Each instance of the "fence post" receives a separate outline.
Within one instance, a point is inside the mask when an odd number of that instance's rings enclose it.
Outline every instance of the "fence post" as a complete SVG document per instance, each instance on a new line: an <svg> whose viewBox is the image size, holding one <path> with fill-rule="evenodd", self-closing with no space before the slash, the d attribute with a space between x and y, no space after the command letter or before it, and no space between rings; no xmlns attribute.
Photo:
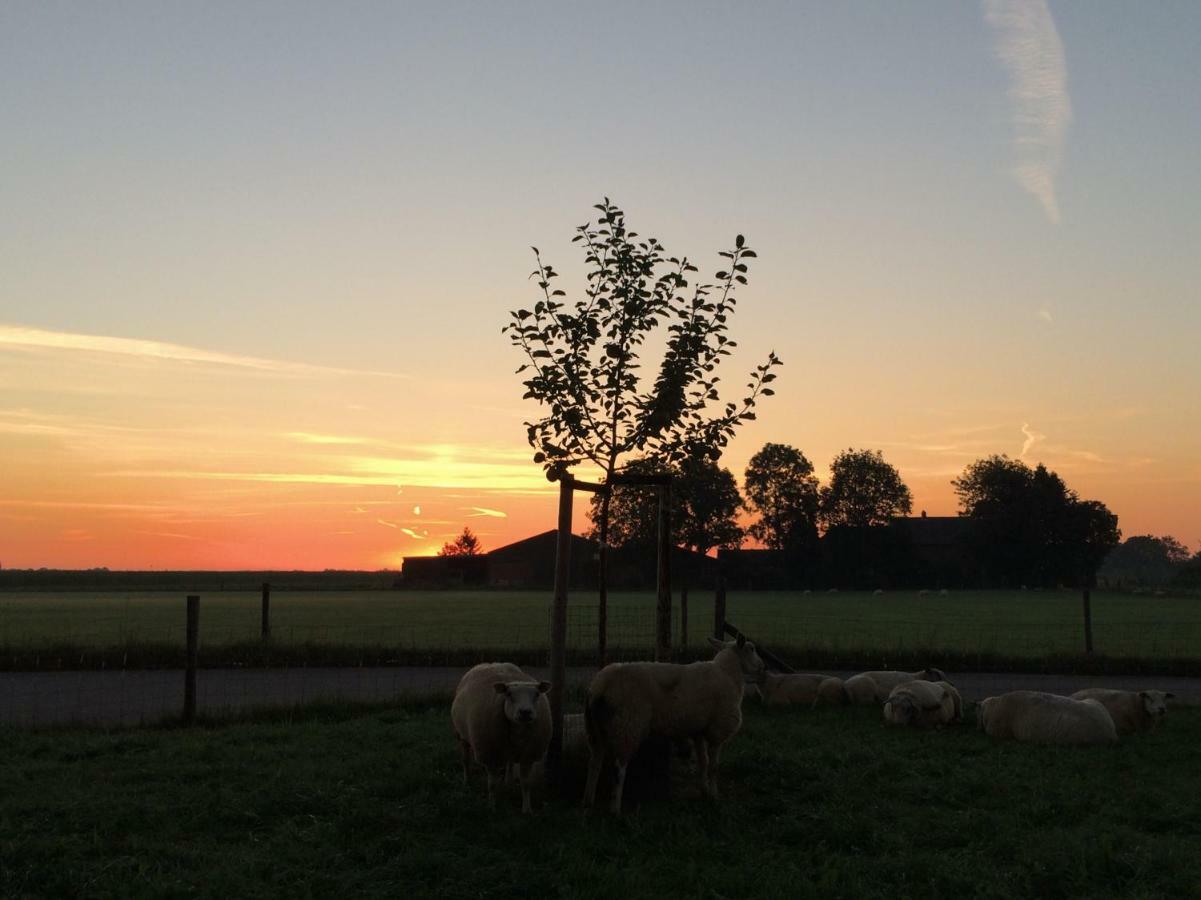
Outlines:
<svg viewBox="0 0 1201 900"><path fill-rule="evenodd" d="M688 589L686 585L681 587L680 602L681 613L680 626L680 646L682 650L687 650L688 646Z"/></svg>
<svg viewBox="0 0 1201 900"><path fill-rule="evenodd" d="M265 641L269 640L271 631L270 626L270 584L265 581L262 585L261 606L261 639Z"/></svg>
<svg viewBox="0 0 1201 900"><path fill-rule="evenodd" d="M718 574L716 588L714 610L714 631L713 636L719 640L725 640L726 610L726 583L724 574Z"/></svg>
<svg viewBox="0 0 1201 900"><path fill-rule="evenodd" d="M1093 654L1093 642L1091 612L1091 593L1090 588L1086 585L1083 589L1083 605L1085 648L1086 654Z"/></svg>
<svg viewBox="0 0 1201 900"><path fill-rule="evenodd" d="M671 656L671 612L672 602L670 582L670 562L672 543L670 509L672 498L671 486L670 482L659 489L658 520L658 552L656 642L655 659L665 661Z"/></svg>
<svg viewBox="0 0 1201 900"><path fill-rule="evenodd" d="M552 729L551 741L547 754L547 771L552 778L558 778L561 767L563 732L563 701L565 689L566 669L567 607L570 568L571 530L574 486L571 475L563 475L560 479L559 509L550 644L550 684L549 701L551 709Z"/></svg>
<svg viewBox="0 0 1201 900"><path fill-rule="evenodd" d="M185 724L191 724L195 721L197 690L198 632L199 596L189 595L186 599L186 658L183 720Z"/></svg>

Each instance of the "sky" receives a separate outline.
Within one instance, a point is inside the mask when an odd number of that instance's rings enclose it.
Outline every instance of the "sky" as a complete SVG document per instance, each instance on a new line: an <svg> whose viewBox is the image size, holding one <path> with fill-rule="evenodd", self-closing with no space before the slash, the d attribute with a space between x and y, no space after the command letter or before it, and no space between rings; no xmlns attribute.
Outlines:
<svg viewBox="0 0 1201 900"><path fill-rule="evenodd" d="M975 458L999 452L1056 469L1072 488L1118 512L1124 534L1173 534L1195 550L1201 541L1201 311L1197 247L1201 247L1201 4L989 0L962 4L451 3L6 3L0 14L0 565L132 568L392 568L472 527L487 549L555 526L556 493L530 458L516 352L500 332L509 311L533 301L531 244L579 291L583 269L571 235L606 195L626 209L630 225L711 271L739 232L758 253L730 330L740 350L723 365L732 384L774 349L784 361L772 396L722 457L736 475L767 440L800 447L822 475L843 448L879 448L912 488L916 509L949 516L958 511L950 480Z"/></svg>

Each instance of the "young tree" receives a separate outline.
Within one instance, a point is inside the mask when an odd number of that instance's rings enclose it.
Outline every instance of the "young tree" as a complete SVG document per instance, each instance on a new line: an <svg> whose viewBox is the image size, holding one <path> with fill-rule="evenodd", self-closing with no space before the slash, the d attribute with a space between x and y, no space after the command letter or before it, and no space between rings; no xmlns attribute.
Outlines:
<svg viewBox="0 0 1201 900"><path fill-rule="evenodd" d="M754 407L761 396L769 395L779 360L773 352L754 370L739 402L721 402L717 369L736 343L727 336L728 321L735 308L737 287L746 284L747 261L756 256L739 234L732 249L718 254L727 261L711 282L690 284L689 277L698 270L686 257L669 257L657 238L643 238L627 228L624 212L606 199L597 206L599 221L578 226L573 241L581 245L587 272L581 296L569 302L564 291L553 286L558 275L533 247L537 266L531 275L542 294L530 309L515 310L503 330L526 359L516 372L526 374L524 398L536 400L545 414L525 424L535 460L553 481L583 462L599 467L608 485L629 453L651 456L673 465L690 458L717 459L739 425L755 418ZM601 618L606 606L605 568L612 491L605 491L599 518ZM666 347L652 377L643 378L642 352L648 341L662 336Z"/></svg>
<svg viewBox="0 0 1201 900"><path fill-rule="evenodd" d="M818 484L813 465L802 452L789 445L768 442L751 459L745 472L744 483L747 510L760 518L748 528L750 535L771 549L802 552L812 547L817 539Z"/></svg>
<svg viewBox="0 0 1201 900"><path fill-rule="evenodd" d="M912 508L912 498L897 469L885 461L880 451L859 450L851 448L838 454L831 466L831 481L820 490L819 519L826 529L842 526L860 528L886 525L895 517L909 514Z"/></svg>
<svg viewBox="0 0 1201 900"><path fill-rule="evenodd" d="M465 526L461 534L452 542L445 543L437 555L441 556L474 556L482 554L482 544L469 527Z"/></svg>

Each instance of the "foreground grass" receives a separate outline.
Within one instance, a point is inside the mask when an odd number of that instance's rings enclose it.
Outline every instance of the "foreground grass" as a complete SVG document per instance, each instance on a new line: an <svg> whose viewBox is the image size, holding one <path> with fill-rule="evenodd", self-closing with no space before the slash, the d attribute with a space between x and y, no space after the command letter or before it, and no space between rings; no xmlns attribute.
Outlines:
<svg viewBox="0 0 1201 900"><path fill-rule="evenodd" d="M444 706L365 712L334 710L189 731L0 733L0 897L617 897L1185 897L1201 885L1201 768L1195 766L1201 711L1175 711L1162 732L1101 749L1068 750L993 743L969 726L937 733L884 730L875 710L753 711L726 754L720 805L697 799L647 806L623 820L582 816L575 803L544 802L535 817L521 817L512 802L490 815L479 780L462 787Z"/></svg>
<svg viewBox="0 0 1201 900"><path fill-rule="evenodd" d="M260 599L255 593L214 593L201 595L202 664L354 664L397 660L420 663L422 657L485 650L507 653L546 654L550 597L544 592L448 592L352 591L275 593L272 598L273 641L268 645L259 644ZM1083 649L1080 596L1073 592L966 591L940 596L911 592L808 594L781 592L742 592L729 595L728 620L767 645L800 660L830 666L844 659L852 667L865 660L890 664L942 651L953 655L944 668L969 668L972 656L993 667L999 661L1080 657ZM98 651L105 650L104 667L179 665L184 641L184 597L165 593L83 594L0 593L0 667L11 668L100 667ZM1201 601L1193 597L1154 597L1098 592L1092 600L1095 652L1102 657L1168 661L1201 659ZM653 645L655 600L649 593L612 594L608 629L614 658L639 658ZM579 592L569 606L569 646L590 661L596 638L595 597ZM712 593L693 591L689 611L689 642L696 648L712 627ZM301 659L296 648L353 648L345 659ZM673 630L678 644L681 629L678 595Z"/></svg>

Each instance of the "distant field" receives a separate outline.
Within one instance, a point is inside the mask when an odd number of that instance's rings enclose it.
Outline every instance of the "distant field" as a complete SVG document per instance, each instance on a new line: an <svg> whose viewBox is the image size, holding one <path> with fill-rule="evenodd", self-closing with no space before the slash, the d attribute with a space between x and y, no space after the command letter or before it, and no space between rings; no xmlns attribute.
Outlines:
<svg viewBox="0 0 1201 900"><path fill-rule="evenodd" d="M1077 592L975 592L923 596L916 593L731 593L728 604L728 620L768 646L802 660L807 652L826 658L865 651L902 658L926 650L1023 658L1077 655L1083 650L1081 599ZM272 642L278 647L314 644L439 652L481 650L538 652L547 648L550 594L539 592L304 591L272 593ZM181 646L184 639L184 597L182 593L47 593L0 593L0 653L56 646L99 648L146 644ZM1201 601L1195 598L1152 597L1100 592L1093 594L1094 641L1097 654L1134 658L1201 658ZM211 648L258 641L260 606L257 592L201 593L201 645ZM616 657L644 654L654 641L654 596L628 593L610 597L610 644ZM582 654L595 646L596 596L580 592L572 596L569 619L569 645ZM698 647L713 626L712 592L692 592L689 613L689 644ZM673 632L678 644L681 615L677 596Z"/></svg>

